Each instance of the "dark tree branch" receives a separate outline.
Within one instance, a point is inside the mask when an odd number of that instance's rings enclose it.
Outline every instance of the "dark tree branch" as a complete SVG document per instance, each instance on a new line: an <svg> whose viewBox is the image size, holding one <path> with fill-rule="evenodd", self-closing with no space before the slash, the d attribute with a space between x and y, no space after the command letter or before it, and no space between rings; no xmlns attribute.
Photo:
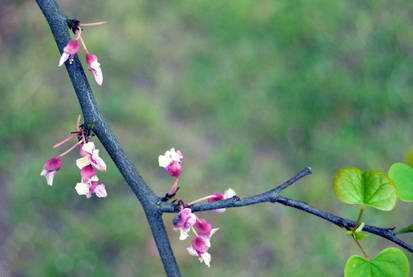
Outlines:
<svg viewBox="0 0 413 277"><path fill-rule="evenodd" d="M286 206L292 207L314 215L330 222L342 228L346 228L348 230L355 226L356 222L351 220L346 219L332 214L312 207L306 203L287 198L279 195L275 201ZM413 247L409 245L405 242L396 237L393 232L390 231L394 228L382 228L365 224L363 231L379 236L391 241L405 249L413 253Z"/></svg>
<svg viewBox="0 0 413 277"><path fill-rule="evenodd" d="M223 208L232 208L246 206L266 202L277 203L298 209L326 220L336 225L341 228L344 228L348 230L355 226L356 222L351 220L340 217L335 215L315 208L303 202L287 198L279 195L281 191L294 183L303 177L311 173L311 169L308 167L301 171L295 176L276 188L263 193L241 199L235 197L221 201L198 203L191 206L192 212L212 210ZM382 228L369 225L365 225L363 231L382 237L395 243L413 253L413 247L396 237L392 231L393 228ZM174 213L179 212L178 205L167 203L162 203L161 208L162 212L169 213Z"/></svg>
<svg viewBox="0 0 413 277"><path fill-rule="evenodd" d="M66 63L66 68L80 104L86 124L90 127L93 123L93 130L109 154L130 187L142 205L153 234L167 276L181 276L162 220L162 213L175 213L179 211L177 205L163 202L147 185L136 169L99 111L94 97L80 62L76 54L73 64ZM273 189L263 193L241 199L237 197L221 201L195 204L191 206L192 212L247 206L265 202L276 203L295 208L322 218L342 228L350 229L355 226L355 222L312 207L305 203L281 196L280 192L311 172L311 168L307 167L283 184ZM36 0L39 6L48 22L60 53L70 39L67 23L68 18L64 14L54 0ZM392 232L393 228L381 228L365 224L363 231L371 233L391 241L413 253L411 246L397 238Z"/></svg>
<svg viewBox="0 0 413 277"><path fill-rule="evenodd" d="M252 205L264 202L275 202L278 195L280 191L294 183L305 176L311 174L311 169L308 167L299 172L298 174L281 185L273 189L263 193L241 199L235 197L228 199L220 201L199 203L191 205L191 209L193 212L202 211L213 210L221 208L227 208L240 207ZM172 213L179 212L178 205L166 203L161 203L161 208L162 212Z"/></svg>
<svg viewBox="0 0 413 277"><path fill-rule="evenodd" d="M89 126L93 125L93 130L109 154L123 176L140 202L144 210L158 248L159 253L163 263L165 271L168 276L181 276L162 220L162 213L156 203L160 200L147 185L136 169L99 111L94 97L80 62L76 54L73 64L66 63L66 68L80 104L86 124ZM67 18L54 0L36 0L39 6L48 22L58 48L61 53L70 39L67 23Z"/></svg>

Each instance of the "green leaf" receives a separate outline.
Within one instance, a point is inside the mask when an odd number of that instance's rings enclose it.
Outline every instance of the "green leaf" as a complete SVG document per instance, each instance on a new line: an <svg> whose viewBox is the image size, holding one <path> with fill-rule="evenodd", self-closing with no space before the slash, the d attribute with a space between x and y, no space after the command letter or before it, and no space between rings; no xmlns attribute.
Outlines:
<svg viewBox="0 0 413 277"><path fill-rule="evenodd" d="M413 200L413 168L412 168L406 164L400 163L394 163L390 168L388 173L389 177L393 180L396 185L398 189L400 199L407 202L412 202Z"/></svg>
<svg viewBox="0 0 413 277"><path fill-rule="evenodd" d="M371 260L367 260L362 257L354 255L349 258L346 264L344 272L345 277L409 277L409 266L408 259L400 249L396 248L387 248L378 254L375 258Z"/></svg>
<svg viewBox="0 0 413 277"><path fill-rule="evenodd" d="M363 172L356 168L345 168L338 171L334 179L334 192L337 198L343 202L349 204L364 204L381 210L388 211L393 209L397 200L397 188L391 179L381 172L372 170L368 170Z"/></svg>
<svg viewBox="0 0 413 277"><path fill-rule="evenodd" d="M413 167L413 148L411 148L408 152L406 156L406 163L411 167Z"/></svg>
<svg viewBox="0 0 413 277"><path fill-rule="evenodd" d="M412 233L413 231L413 224L411 225L406 227L394 232L395 235L408 233Z"/></svg>

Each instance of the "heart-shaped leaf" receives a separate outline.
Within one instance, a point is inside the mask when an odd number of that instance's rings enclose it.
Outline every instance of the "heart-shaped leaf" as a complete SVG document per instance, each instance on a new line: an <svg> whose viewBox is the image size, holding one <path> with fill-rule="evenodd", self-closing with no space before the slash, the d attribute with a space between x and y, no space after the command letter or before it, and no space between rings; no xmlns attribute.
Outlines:
<svg viewBox="0 0 413 277"><path fill-rule="evenodd" d="M334 179L334 193L338 199L345 203L354 204L368 205L381 210L388 211L393 209L397 200L397 187L391 179L382 172L372 170L368 170L363 172L356 168L345 168L338 171Z"/></svg>
<svg viewBox="0 0 413 277"><path fill-rule="evenodd" d="M397 248L387 248L378 254L375 258L371 260L367 260L362 257L354 255L349 258L346 264L344 272L345 277L409 277L409 264L407 258L401 250Z"/></svg>
<svg viewBox="0 0 413 277"><path fill-rule="evenodd" d="M413 201L413 168L412 168L406 164L400 163L394 163L390 168L388 173L389 177L393 180L396 185L398 189L399 194L399 198L404 201L410 202Z"/></svg>

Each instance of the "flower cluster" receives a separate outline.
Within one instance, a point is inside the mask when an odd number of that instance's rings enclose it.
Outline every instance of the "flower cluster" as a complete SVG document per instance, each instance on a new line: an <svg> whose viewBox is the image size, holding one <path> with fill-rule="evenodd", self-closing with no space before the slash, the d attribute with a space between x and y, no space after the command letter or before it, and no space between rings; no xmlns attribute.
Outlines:
<svg viewBox="0 0 413 277"><path fill-rule="evenodd" d="M176 231L180 231L180 235L179 239L184 240L188 238L191 228L195 236L190 247L187 248L188 253L194 256L198 256L200 262L204 262L208 267L210 266L211 256L207 251L211 246L210 240L212 236L220 228L214 228L203 218L199 218L193 213L192 213L190 208L183 208L179 213L173 220L174 230Z"/></svg>
<svg viewBox="0 0 413 277"><path fill-rule="evenodd" d="M189 254L198 257L199 261L204 263L210 268L211 254L207 252L211 246L211 238L219 228L212 228L205 218L198 218L191 210L190 206L196 203L207 200L209 202L213 202L231 198L237 194L230 188L223 193L217 192L186 204L178 198L172 202L178 201L178 206L180 211L173 221L174 230L180 232L179 240L184 240L188 238L191 230L195 236L192 240L191 246L187 248ZM177 151L173 148L158 157L159 166L164 168L168 172L170 176L175 177L175 181L171 188L162 200L167 201L176 195L176 193L179 188L177 184L182 170L183 155L178 149ZM218 213L224 213L226 208L213 210Z"/></svg>
<svg viewBox="0 0 413 277"><path fill-rule="evenodd" d="M79 195L86 195L89 199L94 192L98 198L107 197L107 195L104 184L98 184L98 179L95 168L101 171L106 171L106 165L104 161L98 155L99 151L95 147L94 142L88 142L84 144L79 146L79 151L81 158L76 160L76 165L80 168L81 178L81 182L77 183L75 189Z"/></svg>
<svg viewBox="0 0 413 277"><path fill-rule="evenodd" d="M80 41L86 54L86 63L87 61L89 71L91 71L96 82L100 87L103 82L103 76L97 56L89 53L86 46L82 36L82 27L87 26L94 26L104 24L107 22L98 22L94 23L82 24L76 20L71 20L71 28L75 34L78 34L74 40L70 40L66 46L64 47L63 52L60 58L58 66L62 66L68 59L70 64L72 63L75 55L80 48L79 40Z"/></svg>
<svg viewBox="0 0 413 277"><path fill-rule="evenodd" d="M45 177L48 185L52 186L55 174L62 166L61 158L78 147L81 158L76 160L76 164L80 170L81 180L75 187L76 192L80 195L84 195L89 199L93 193L98 197L101 198L107 197L107 193L104 184L98 184L99 180L96 173L96 169L102 171L106 171L106 164L99 155L99 151L95 146L93 142L88 141L89 138L85 135L85 131L79 127L80 115L77 122L77 131L69 137L53 146L55 148L60 146L72 139L76 138L78 142L61 154L54 158L50 159L46 162L40 175Z"/></svg>

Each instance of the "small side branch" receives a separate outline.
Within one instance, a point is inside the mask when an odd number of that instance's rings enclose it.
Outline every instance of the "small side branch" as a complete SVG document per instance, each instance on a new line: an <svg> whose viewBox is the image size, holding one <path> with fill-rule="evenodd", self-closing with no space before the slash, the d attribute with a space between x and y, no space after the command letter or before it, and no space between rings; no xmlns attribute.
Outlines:
<svg viewBox="0 0 413 277"><path fill-rule="evenodd" d="M292 207L314 215L332 223L336 225L341 228L345 228L349 230L355 226L356 222L351 220L340 217L335 215L315 208L311 206L306 203L299 201L280 196L278 196L276 202L286 206ZM382 228L366 224L363 229L363 231L379 236L391 241L405 249L413 253L413 247L398 238L391 232L392 228Z"/></svg>
<svg viewBox="0 0 413 277"><path fill-rule="evenodd" d="M280 192L305 176L311 174L311 169L308 167L299 172L298 174L281 185L269 191L259 194L241 199L235 197L221 201L202 203L198 203L191 206L192 212L212 210L223 208L232 208L253 205L265 202L277 203L297 209L298 209L321 218L342 228L350 230L356 226L356 222L327 212L313 207L304 202L291 199L279 195ZM365 224L363 231L382 237L413 253L413 247L396 237L392 231L395 228L382 228ZM175 205L167 203L161 203L160 206L163 213L174 213L178 212L178 205Z"/></svg>

